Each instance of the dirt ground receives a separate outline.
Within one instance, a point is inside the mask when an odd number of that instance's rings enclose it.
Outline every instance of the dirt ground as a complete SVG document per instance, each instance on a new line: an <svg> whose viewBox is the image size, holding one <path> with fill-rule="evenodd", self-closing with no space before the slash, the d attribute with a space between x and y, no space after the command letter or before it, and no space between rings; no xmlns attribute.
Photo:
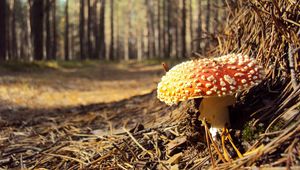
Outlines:
<svg viewBox="0 0 300 170"><path fill-rule="evenodd" d="M120 64L106 63L104 64L98 64L90 66L68 68L40 69L36 70L32 69L26 70L10 71L0 68L0 101L3 105L0 107L8 108L9 106L14 108L23 107L34 109L35 108L52 108L70 106L85 105L95 103L107 103L124 99L137 95L145 94L151 92L156 86L163 72L161 65L129 64Z"/></svg>
<svg viewBox="0 0 300 170"><path fill-rule="evenodd" d="M20 163L19 159L23 159L22 163L24 167L31 167L25 163L40 156L39 151L31 148L37 146L42 150L53 144L62 137L69 135L58 132L66 128L71 130L71 133L102 135L106 135L124 132L123 127L130 129L140 124L152 126L163 121L172 108L167 107L156 99L156 93L155 88L163 72L161 65L127 64L128 65L116 64L98 64L94 67L49 69L36 71L28 70L24 71L9 71L2 68L0 82L0 99L1 103L0 122L0 168L13 168L20 167Z"/></svg>
<svg viewBox="0 0 300 170"><path fill-rule="evenodd" d="M38 124L37 122L43 123L44 119L54 118L59 119L80 113L82 118L75 117L75 119L82 119L79 121L91 121L89 117L96 120L97 116L101 117L102 124L106 129L101 129L105 132L107 128L116 125L120 127L127 124L133 125L138 122L142 121L144 115L149 107L156 106L161 107L160 102L156 99L155 90L157 83L164 72L161 65L150 65L134 63L132 64L124 64L107 63L103 64L96 64L91 66L75 67L69 68L59 67L35 70L31 68L14 71L2 68L0 80L0 124L7 126L15 125L17 127L23 124ZM138 116L139 118L132 119L132 116ZM153 105L153 102L158 103Z"/></svg>

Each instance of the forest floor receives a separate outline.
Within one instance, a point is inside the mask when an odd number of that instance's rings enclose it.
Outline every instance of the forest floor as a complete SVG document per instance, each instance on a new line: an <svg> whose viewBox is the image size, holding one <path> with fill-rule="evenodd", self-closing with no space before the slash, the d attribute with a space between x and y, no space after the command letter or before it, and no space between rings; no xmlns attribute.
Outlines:
<svg viewBox="0 0 300 170"><path fill-rule="evenodd" d="M27 158L32 158L32 151L39 156L32 147L38 147L42 150L50 145L48 142L55 143L62 134L56 130L68 127L78 128L77 133L101 135L106 135L123 131L120 127L132 128L138 124L147 124L151 126L159 121L160 117L167 113L168 108L156 99L155 89L160 78L164 72L160 64L146 64L136 63L118 64L114 63L73 65L71 66L60 66L56 64L43 64L24 66L7 65L0 67L0 159L0 168L27 167L33 166L28 162L36 160L36 158L27 160ZM20 166L20 156L25 158ZM46 139L50 134L51 140Z"/></svg>
<svg viewBox="0 0 300 170"><path fill-rule="evenodd" d="M28 65L19 65L13 64L0 67L0 124L9 127L13 124L17 128L23 124L35 124L40 121L42 126L44 120L55 117L57 119L64 119L71 113L81 113L80 121L91 121L88 117L96 118L94 111L101 111L101 113L96 113L104 122L101 126L106 130L114 124L120 126L129 123L131 127L137 122L148 119L148 117L144 118L140 115L140 119L133 119L132 115L138 115L139 111L146 112L145 107L147 107L147 100L150 92L151 100L158 102L153 93L161 76L164 72L160 64L126 63L94 63L90 62L82 63L72 63L61 65L57 63L48 62ZM103 111L102 108L107 108L111 111ZM109 126L103 126L104 124L108 125L109 121Z"/></svg>
<svg viewBox="0 0 300 170"><path fill-rule="evenodd" d="M160 64L152 64L130 63L123 64L111 63L55 63L38 63L26 65L8 64L0 67L0 169L34 169L38 168L55 169L117 169L150 168L154 169L185 168L209 167L209 152L205 144L203 127L197 117L196 110L192 110L194 102L184 102L177 106L170 107L159 101L156 96L156 86L164 72ZM252 146L256 140L250 139L248 143L244 140L237 143L246 143L247 147ZM234 139L240 138L241 130L234 130ZM242 105L236 109L243 113L248 111ZM269 162L269 157L262 157L261 163ZM243 123L238 115L235 120ZM291 136L297 132L291 132ZM166 168L165 165L171 165Z"/></svg>
<svg viewBox="0 0 300 170"><path fill-rule="evenodd" d="M16 107L37 108L51 108L68 106L85 105L93 103L107 103L124 99L137 95L145 94L150 92L155 88L163 72L162 66L158 64L148 64L128 63L124 64L110 63L96 63L89 62L81 64L77 63L61 65L49 62L43 64L26 66L22 65L17 68L18 66L7 65L0 67L0 94L1 109L6 109L12 106Z"/></svg>

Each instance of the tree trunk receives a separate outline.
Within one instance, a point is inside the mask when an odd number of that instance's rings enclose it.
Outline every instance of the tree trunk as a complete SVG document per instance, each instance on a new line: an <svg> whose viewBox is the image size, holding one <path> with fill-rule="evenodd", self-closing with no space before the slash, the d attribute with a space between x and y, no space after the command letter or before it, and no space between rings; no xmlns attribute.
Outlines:
<svg viewBox="0 0 300 170"><path fill-rule="evenodd" d="M214 15L214 34L217 34L219 25L218 16L219 18L219 0L217 0L215 1L215 5L214 12L215 10Z"/></svg>
<svg viewBox="0 0 300 170"><path fill-rule="evenodd" d="M163 15L162 13L163 21L163 27L162 25L163 29L162 37L163 41L163 52L164 58L168 58L169 56L167 54L167 43L166 39L167 27L166 17L167 9L167 0L163 0Z"/></svg>
<svg viewBox="0 0 300 170"><path fill-rule="evenodd" d="M7 2L6 5L6 39L7 59L10 60L11 60L13 55L12 52L13 50L12 45L12 41L11 37L12 38L11 34L12 30L11 25L11 19L12 11L10 5L11 7L11 2Z"/></svg>
<svg viewBox="0 0 300 170"><path fill-rule="evenodd" d="M84 49L85 41L85 15L84 16L85 10L84 11L85 4L85 0L81 0L80 3L80 22L79 26L80 32L80 58L81 60L85 60L86 59L85 54L85 47Z"/></svg>
<svg viewBox="0 0 300 170"><path fill-rule="evenodd" d="M154 9L152 4L153 2L154 1L150 1L149 6L151 7L150 12L151 16L150 14L150 20L152 24L151 25L151 35L152 43L151 47L152 45L152 49L153 53L152 51L153 56L151 57L155 57L158 55L156 55L155 40L155 24L154 26L155 22L155 17L154 19L155 14L153 10Z"/></svg>
<svg viewBox="0 0 300 170"><path fill-rule="evenodd" d="M13 2L12 17L12 43L13 51L12 49L13 56L13 60L18 60L19 58L19 50L18 45L17 34L16 21L17 1L18 0L14 0Z"/></svg>
<svg viewBox="0 0 300 170"><path fill-rule="evenodd" d="M133 3L132 1L134 0L130 0L130 7L128 11L128 36L127 40L128 44L128 59L132 59L134 56L133 57L134 53L133 55L134 40L132 28L132 21L133 11L132 6L133 8Z"/></svg>
<svg viewBox="0 0 300 170"><path fill-rule="evenodd" d="M154 57L156 56L155 41L155 35L154 18L154 14L152 10L153 9L152 5L152 1L150 0L146 0L145 3L146 3L147 11L147 21L148 37L148 49L149 57L153 58Z"/></svg>
<svg viewBox="0 0 300 170"><path fill-rule="evenodd" d="M179 1L174 1L173 6L173 11L174 15L173 13L174 18L173 18L175 22L174 23L174 54L175 58L179 58L179 56L182 55L178 52L180 51L179 44L180 44L179 39L179 31L180 23L179 25L180 20L179 16L178 18L180 12L179 11Z"/></svg>
<svg viewBox="0 0 300 170"><path fill-rule="evenodd" d="M196 48L197 46L197 53L198 51L201 55L202 51L201 47L202 29L202 10L201 1L203 0L198 0L198 22L197 35L197 39L196 44L197 42Z"/></svg>
<svg viewBox="0 0 300 170"><path fill-rule="evenodd" d="M118 8L119 10L118 6L116 6L116 10L114 11L117 11L116 20L116 25L117 23L116 28L116 38L117 36L116 40L117 38L116 43L116 48L117 52L116 53L116 57L117 59L121 59L122 58L121 53L122 55L121 50L121 44L120 33L121 35L120 30L120 18L119 20L120 16L119 12Z"/></svg>
<svg viewBox="0 0 300 170"><path fill-rule="evenodd" d="M98 0L95 0L92 6L93 6L93 12L92 10L93 16L93 25L92 23L93 31L93 35L95 42L95 47L93 51L93 59L99 59L100 53L99 49L100 45L99 34L99 23L97 10L97 6Z"/></svg>
<svg viewBox="0 0 300 170"><path fill-rule="evenodd" d="M24 35L24 42L26 43L20 46L23 48L25 56L22 55L22 57L26 57L25 61L32 61L33 59L32 51L33 53L32 47L32 43L31 39L32 35L31 26L31 6L29 1L28 2L25 6L26 10L24 18L25 18L25 27L26 29Z"/></svg>
<svg viewBox="0 0 300 170"><path fill-rule="evenodd" d="M52 55L51 59L56 60L57 54L57 34L56 19L56 0L53 0L52 3L53 3L52 6L52 27L53 33L52 37L53 35L52 48Z"/></svg>
<svg viewBox="0 0 300 170"><path fill-rule="evenodd" d="M168 39L167 54L168 58L172 57L171 56L172 46L172 41L173 43L172 38L173 40L171 32L173 31L171 31L172 27L172 17L173 5L171 1L172 0L167 0L168 3L167 10L168 8L167 13L167 34Z"/></svg>
<svg viewBox="0 0 300 170"><path fill-rule="evenodd" d="M110 15L111 31L111 36L110 49L109 56L110 60L114 60L114 0L110 0Z"/></svg>
<svg viewBox="0 0 300 170"><path fill-rule="evenodd" d="M4 0L0 0L0 26L1 24L0 29L0 61L5 61L6 57L6 1Z"/></svg>
<svg viewBox="0 0 300 170"><path fill-rule="evenodd" d="M137 37L137 61L142 61L143 57L142 51L143 53L142 44L143 38L143 34L140 28L139 31L136 33L138 34Z"/></svg>
<svg viewBox="0 0 300 170"><path fill-rule="evenodd" d="M75 45L76 43L75 42L77 38L76 30L77 30L76 26L74 24L70 24L70 37L71 35L70 50L71 54L70 55L70 59L81 59L81 56L76 55L78 54L76 50ZM79 53L80 55L80 52Z"/></svg>
<svg viewBox="0 0 300 170"><path fill-rule="evenodd" d="M179 12L179 5L177 4L175 4L175 10L174 8L175 14L175 54L176 58L179 58L180 54L179 53L180 49L179 48L179 14L178 16Z"/></svg>
<svg viewBox="0 0 300 170"><path fill-rule="evenodd" d="M158 0L157 5L157 9L158 13L157 18L157 24L158 22L157 26L158 34L157 38L158 46L158 57L161 57L161 34L162 36L161 31L161 8L160 10L161 6L160 8L161 1L159 0Z"/></svg>
<svg viewBox="0 0 300 170"><path fill-rule="evenodd" d="M33 4L32 3L31 14L31 27L33 39L34 57L35 60L42 60L43 58L43 18L43 4L44 0L32 0Z"/></svg>
<svg viewBox="0 0 300 170"><path fill-rule="evenodd" d="M50 15L51 5L50 0L46 0L46 8L45 13L46 17L45 15L46 23L46 59L49 60L50 60L52 56L51 53L51 37L50 22Z"/></svg>
<svg viewBox="0 0 300 170"><path fill-rule="evenodd" d="M66 61L70 60L69 53L69 21L68 6L68 0L66 0L65 9L65 28L64 43L64 49L65 59Z"/></svg>
<svg viewBox="0 0 300 170"><path fill-rule="evenodd" d="M132 4L132 0L129 0L128 9L126 12L127 17L124 18L127 18L127 24L125 26L125 34L123 43L124 45L124 60L127 61L128 61L130 57L129 52L130 54L130 46L129 42L130 34L131 20L130 22L131 18L131 12Z"/></svg>
<svg viewBox="0 0 300 170"><path fill-rule="evenodd" d="M193 28L193 13L192 4L192 0L190 0L189 6L190 18L190 40L191 38L190 44L191 48L190 46L191 50L191 53L194 49L194 43L193 39L194 41L193 31L194 33Z"/></svg>
<svg viewBox="0 0 300 170"><path fill-rule="evenodd" d="M182 0L183 5L182 10L182 28L181 32L182 40L182 45L181 43L182 47L182 54L181 54L184 59L186 56L186 1L184 0Z"/></svg>
<svg viewBox="0 0 300 170"><path fill-rule="evenodd" d="M206 36L207 34L207 37L210 32L210 0L207 0L206 16ZM209 45L209 40L207 40L205 46L206 49Z"/></svg>
<svg viewBox="0 0 300 170"><path fill-rule="evenodd" d="M106 53L105 35L105 7L106 1L104 0L102 0L101 4L100 13L100 21L99 28L100 34L99 32L100 47L99 52L100 50L100 59L105 59Z"/></svg>
<svg viewBox="0 0 300 170"><path fill-rule="evenodd" d="M92 16L91 7L91 3L90 1L92 0L87 0L88 15L87 18L88 16L87 20L88 18L87 25L87 42L88 54L88 58L91 59L92 57L93 52L91 38L91 30L92 32L91 27Z"/></svg>

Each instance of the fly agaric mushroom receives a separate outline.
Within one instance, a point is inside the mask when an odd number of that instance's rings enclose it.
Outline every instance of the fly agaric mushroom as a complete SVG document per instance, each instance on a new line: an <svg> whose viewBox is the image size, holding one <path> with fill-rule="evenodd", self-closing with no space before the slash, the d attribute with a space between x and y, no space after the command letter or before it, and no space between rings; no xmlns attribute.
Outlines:
<svg viewBox="0 0 300 170"><path fill-rule="evenodd" d="M162 77L161 81L158 85L157 94L158 99L169 105L177 104L180 101L184 101L189 99L202 98L199 110L200 112L200 119L204 118L210 123L212 127L219 128L224 128L226 124L230 126L228 106L232 105L236 102L235 95L237 92L248 89L253 86L261 82L265 74L261 66L258 65L255 59L251 58L246 55L238 54L229 54L218 58L208 59L202 59L187 61L175 66L167 72L165 76Z"/></svg>

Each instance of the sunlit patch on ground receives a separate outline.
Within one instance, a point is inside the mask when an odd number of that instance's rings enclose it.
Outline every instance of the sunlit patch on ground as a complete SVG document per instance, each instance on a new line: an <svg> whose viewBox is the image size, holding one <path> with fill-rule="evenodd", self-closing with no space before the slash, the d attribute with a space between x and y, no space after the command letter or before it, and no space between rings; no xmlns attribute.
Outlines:
<svg viewBox="0 0 300 170"><path fill-rule="evenodd" d="M85 67L62 68L56 67L52 69L42 69L31 71L22 71L18 70L12 72L3 70L0 79L0 103L4 107L20 106L30 108L42 108L68 106L83 105L87 104L104 102L106 103L125 99L136 95L148 93L155 88L163 72L160 65L149 65L137 64L125 65L108 63L110 64L97 64L93 66Z"/></svg>

